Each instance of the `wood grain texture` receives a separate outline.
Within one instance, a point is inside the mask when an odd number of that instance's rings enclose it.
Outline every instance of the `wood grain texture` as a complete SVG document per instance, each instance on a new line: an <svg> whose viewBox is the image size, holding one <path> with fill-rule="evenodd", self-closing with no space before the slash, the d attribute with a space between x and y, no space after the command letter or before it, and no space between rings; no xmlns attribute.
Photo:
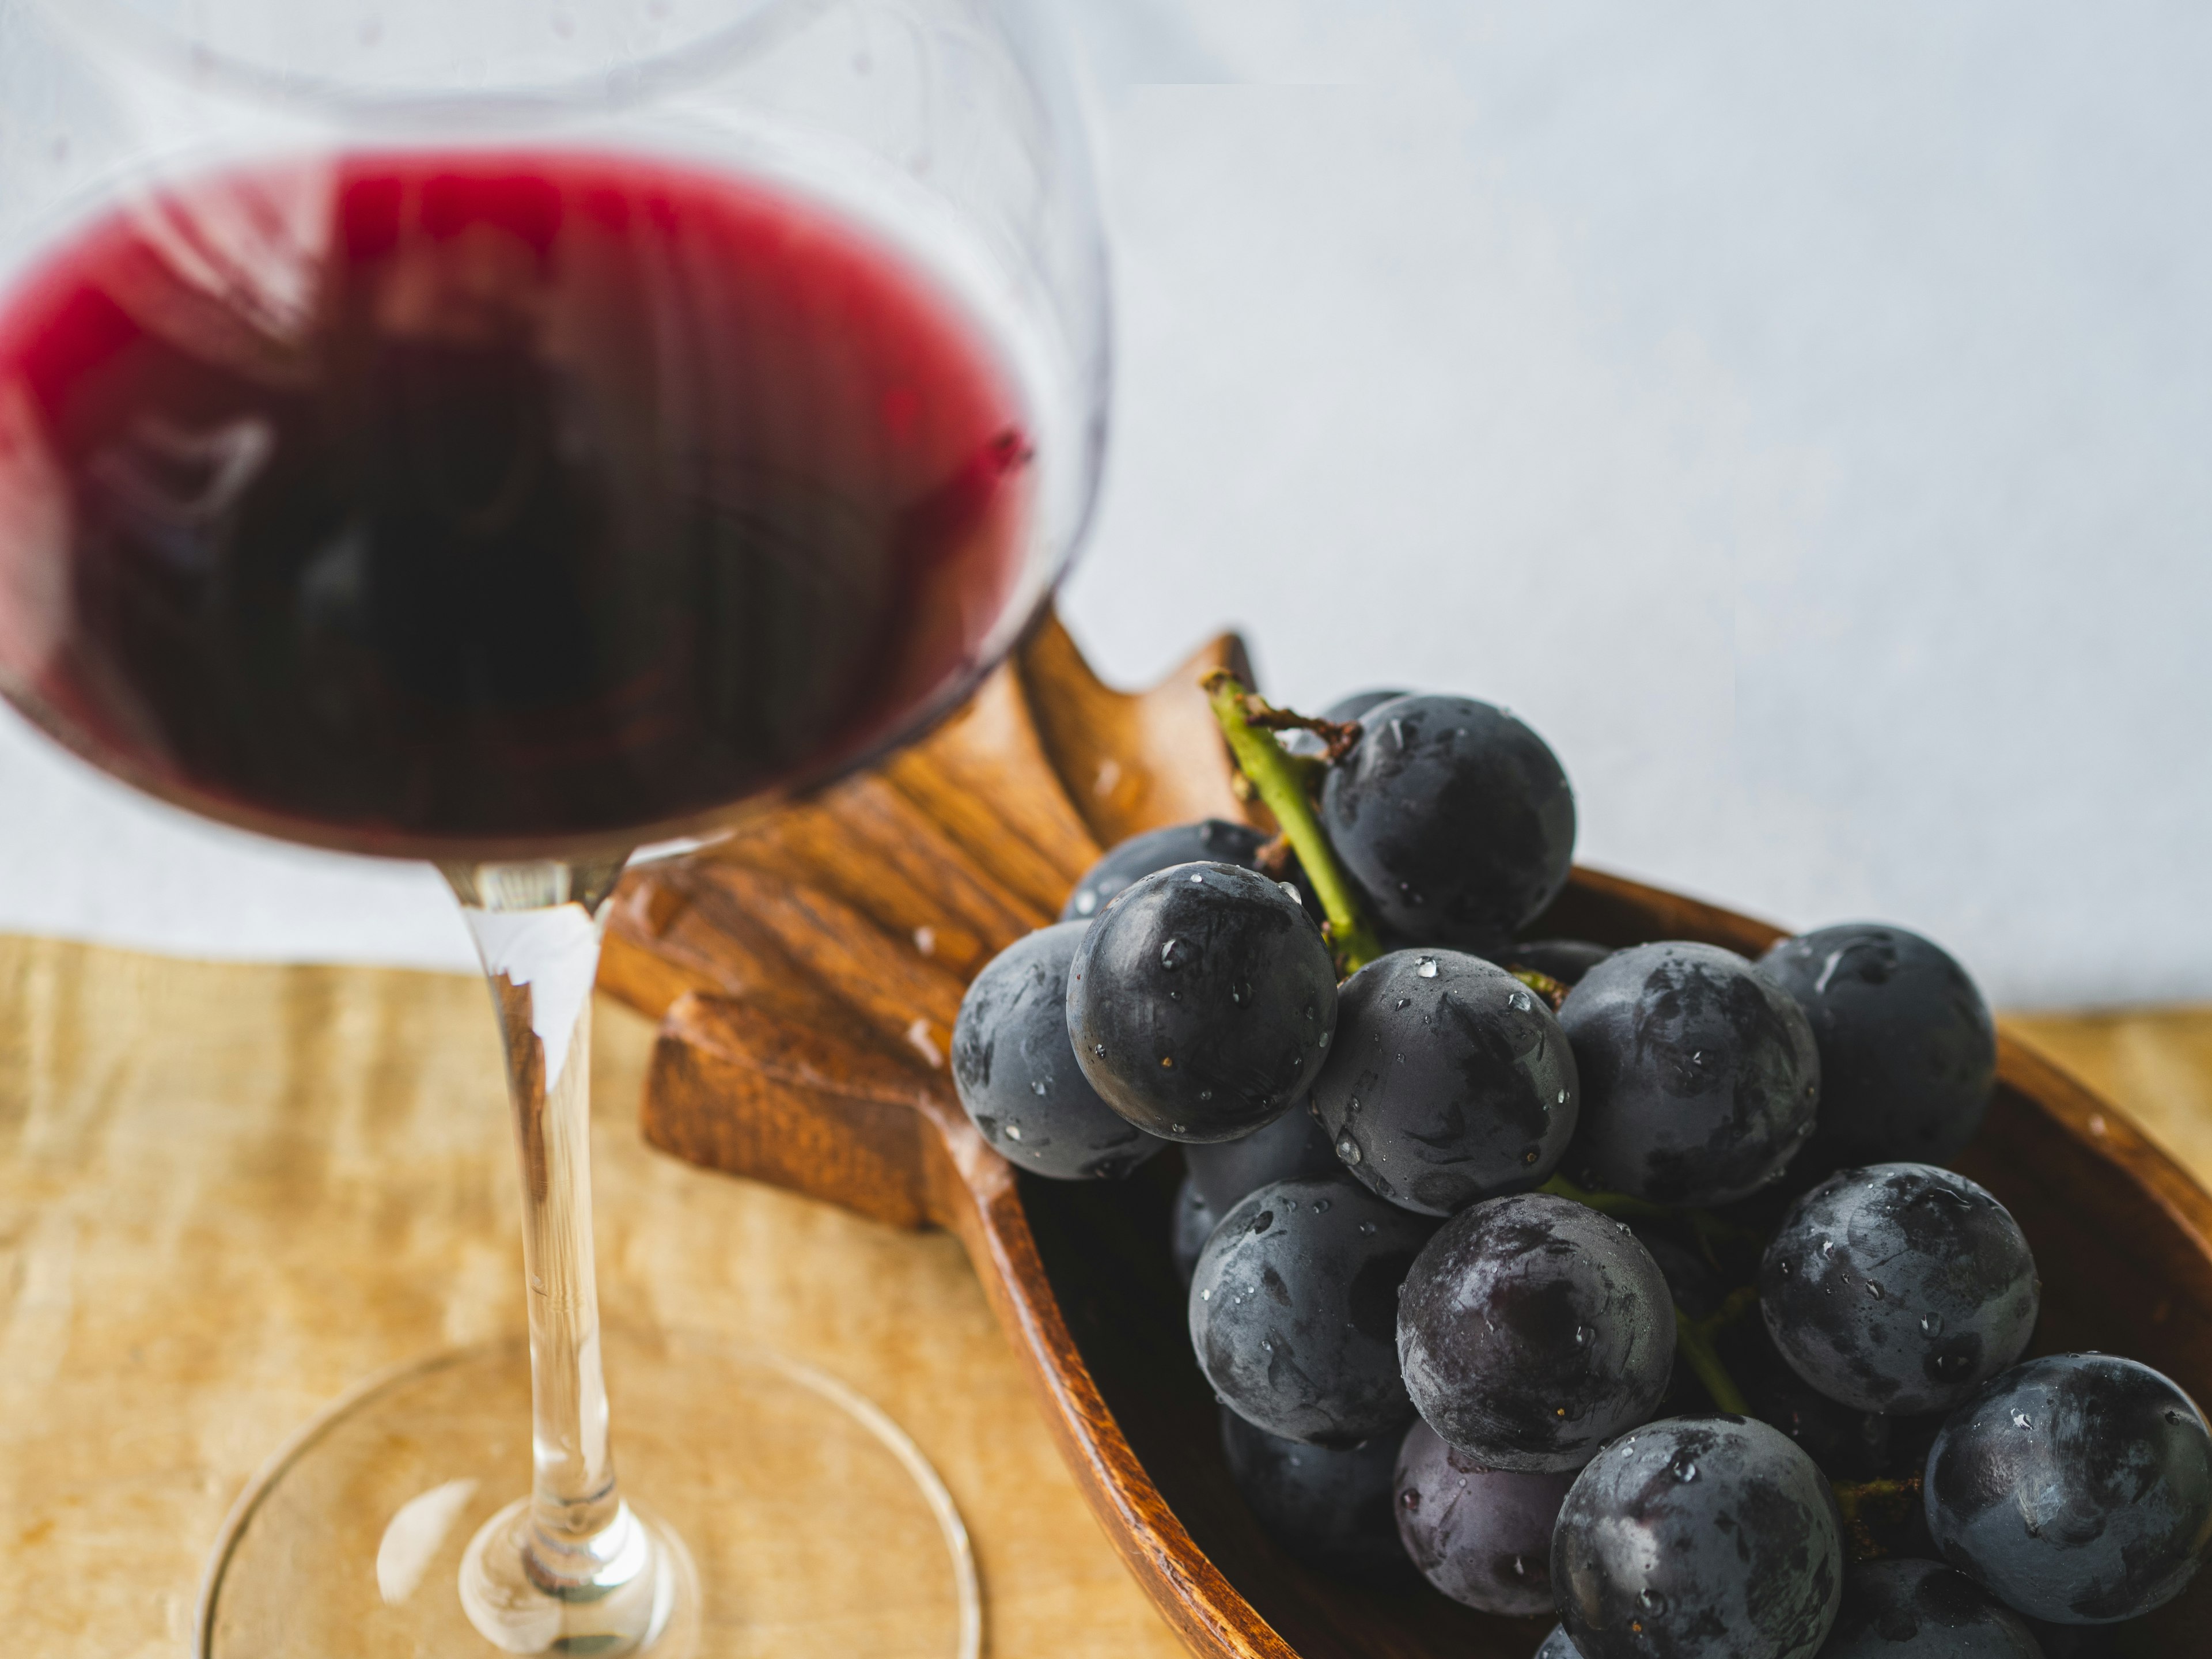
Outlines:
<svg viewBox="0 0 2212 1659"><path fill-rule="evenodd" d="M371 1373L450 1346L518 1333L523 1315L513 1145L499 1053L482 983L471 977L360 969L195 963L46 940L0 938L0 1506L15 1569L0 1583L6 1652L37 1659L182 1659L201 1574L225 1513L250 1474L290 1432ZM649 1151L631 1116L656 1042L653 1024L603 998L594 1021L596 1232L603 1303L614 1321L770 1346L859 1388L911 1434L948 1483L975 1542L993 1659L1175 1659L1184 1649L1105 1545L959 1243L946 1233L896 1231L763 1184L726 1181ZM908 1652L891 1607L836 1602L801 1581L774 1653ZM704 1460L744 1431L710 1394L684 1413ZM943 1568L897 1553L857 1514L881 1583ZM612 1373L617 1456L624 1442L626 1378Z"/></svg>
<svg viewBox="0 0 2212 1659"><path fill-rule="evenodd" d="M1051 1427L1106 1534L1194 1651L1222 1659L1503 1659L1533 1650L1541 1626L1482 1617L1425 1590L1389 1595L1352 1589L1291 1563L1261 1534L1228 1484L1211 1396L1188 1356L1181 1293L1167 1255L1168 1204L1180 1159L1170 1152L1119 1185L1052 1182L1017 1174L987 1147L960 1111L944 1061L961 987L980 962L1052 912L1103 843L1154 824L1237 810L1225 758L1195 687L1200 668L1243 660L1235 640L1218 641L1156 690L1134 697L1099 688L1066 635L1049 622L961 714L881 769L754 825L690 866L645 872L620 902L605 982L646 1012L665 1015L642 1108L647 1138L690 1160L816 1194L896 1225L941 1225L959 1237L1037 1389ZM2013 1208L2035 1244L2046 1285L2041 1346L2130 1352L2212 1398L2212 1201L2189 1176L2103 1102L2008 1033L1989 1127L1961 1164ZM1698 939L1756 954L1781 933L1775 926L1596 872L1582 869L1536 931L1620 945L1661 938ZM2144 1651L2172 1652L2208 1601L2199 1589L2152 1621Z"/></svg>

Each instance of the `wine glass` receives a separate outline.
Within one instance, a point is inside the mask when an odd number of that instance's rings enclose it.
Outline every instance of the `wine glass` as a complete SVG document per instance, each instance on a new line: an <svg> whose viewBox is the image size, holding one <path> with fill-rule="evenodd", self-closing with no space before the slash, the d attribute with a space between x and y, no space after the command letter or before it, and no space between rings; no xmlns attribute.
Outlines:
<svg viewBox="0 0 2212 1659"><path fill-rule="evenodd" d="M710 836L735 812L823 781L949 709L1012 644L1078 544L1097 485L1107 385L1103 263L1079 119L1036 19L1018 0L0 0L0 690L47 732L109 772L193 811L299 842L438 863L465 908L501 1023L521 1176L528 1347L447 1353L371 1382L295 1437L241 1500L211 1566L198 1638L206 1655L737 1651L771 1595L760 1564L785 1535L842 1529L855 1562L885 1547L851 1490L811 1503L805 1471L716 1484L730 1456L793 1457L837 1432L870 1437L962 1571L962 1540L944 1488L880 1413L802 1367L647 1332L611 1368L597 1302L587 1150L590 996L606 902L635 848ZM607 1376L635 1411L616 1481ZM974 1650L972 1572L957 1639Z"/></svg>

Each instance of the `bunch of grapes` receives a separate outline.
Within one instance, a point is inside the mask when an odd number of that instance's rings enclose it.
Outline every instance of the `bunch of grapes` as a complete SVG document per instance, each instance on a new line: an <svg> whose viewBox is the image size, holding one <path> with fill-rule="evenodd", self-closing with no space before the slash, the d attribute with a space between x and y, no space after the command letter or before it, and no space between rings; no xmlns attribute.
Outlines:
<svg viewBox="0 0 2212 1659"><path fill-rule="evenodd" d="M1898 927L1846 923L1783 940L1756 963L1714 945L1523 938L1567 882L1577 820L1572 791L1551 748L1506 711L1461 696L1370 692L1305 720L1216 682L1212 703L1240 767L1285 833L1213 821L1136 836L1085 873L1059 922L1008 948L973 983L954 1032L954 1078L976 1127L1020 1169L1064 1180L1119 1176L1173 1141L1184 1149L1170 1246L1187 1281L1194 1355L1219 1401L1227 1464L1261 1525L1300 1559L1375 1585L1409 1572L1479 1610L1559 1620L1540 1659L2027 1659L2079 1652L2080 1630L2139 1617L2181 1593L2212 1539L2212 1431L2176 1384L2136 1361L2087 1352L2025 1359L2039 1311L2036 1265L2014 1218L1984 1188L1945 1167L1981 1122L1995 1079L1995 1033L1978 988L1939 946Z"/></svg>

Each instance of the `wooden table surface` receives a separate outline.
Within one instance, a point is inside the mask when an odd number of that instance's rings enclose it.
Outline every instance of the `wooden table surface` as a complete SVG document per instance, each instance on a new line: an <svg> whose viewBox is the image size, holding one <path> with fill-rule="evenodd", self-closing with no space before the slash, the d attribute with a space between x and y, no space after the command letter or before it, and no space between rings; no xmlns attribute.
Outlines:
<svg viewBox="0 0 2212 1659"><path fill-rule="evenodd" d="M519 1253L498 1057L482 987L464 978L387 970L198 964L42 940L0 939L0 1498L16 1567L0 1579L0 1622L10 1654L136 1659L185 1653L204 1555L237 1490L291 1428L365 1375L431 1350L517 1329ZM599 1261L609 1307L777 1347L860 1389L902 1424L943 1474L972 1532L986 1601L987 1650L999 1659L1169 1659L1182 1649L1127 1577L1084 1507L959 1250L948 1237L897 1233L770 1189L696 1171L647 1151L631 1125L652 1031L639 1017L602 998L595 1059ZM2115 1100L2200 1176L2212 1175L2212 1010L2021 1019L2014 1024Z"/></svg>

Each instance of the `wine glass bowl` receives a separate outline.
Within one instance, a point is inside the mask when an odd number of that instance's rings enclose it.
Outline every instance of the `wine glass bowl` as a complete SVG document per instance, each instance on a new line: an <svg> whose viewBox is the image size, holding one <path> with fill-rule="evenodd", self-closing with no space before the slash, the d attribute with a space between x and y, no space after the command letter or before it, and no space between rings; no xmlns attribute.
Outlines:
<svg viewBox="0 0 2212 1659"><path fill-rule="evenodd" d="M1105 378L1103 284L1079 134L1042 57L990 7L687 4L688 40L665 51L643 21L623 41L604 8L477 7L442 45L418 13L373 9L379 33L308 28L332 9L234 0L194 9L196 33L124 26L147 7L98 0L53 40L111 50L124 112L182 99L213 112L193 143L167 117L72 123L52 141L105 182L57 191L46 167L0 207L0 686L55 736L111 771L197 811L304 842L439 860L599 853L702 830L734 810L850 766L957 702L1024 626L1073 550L1096 487ZM422 60L404 91L389 65Z"/></svg>
<svg viewBox="0 0 2212 1659"><path fill-rule="evenodd" d="M1073 554L1097 487L1108 376L1103 259L1076 104L1021 0L0 0L0 693L50 734L112 775L198 813L298 842L438 862L460 900L494 994L520 1158L529 1345L434 1360L341 1403L276 1459L241 1502L210 1570L202 1653L683 1652L744 1646L774 1599L757 1568L787 1538L843 1537L854 1495L779 1476L778 1449L817 1443L841 1468L875 1461L875 1498L952 1582L942 1644L917 1623L915 1652L975 1649L973 1568L943 1489L880 1413L769 1360L636 1339L610 1383L592 1255L588 1101L590 998L608 898L635 847L697 835L860 763L955 706L1012 647ZM611 1401L641 1399L645 1504L618 1483ZM490 1433L485 1404L517 1388L529 1373L529 1433Z"/></svg>

